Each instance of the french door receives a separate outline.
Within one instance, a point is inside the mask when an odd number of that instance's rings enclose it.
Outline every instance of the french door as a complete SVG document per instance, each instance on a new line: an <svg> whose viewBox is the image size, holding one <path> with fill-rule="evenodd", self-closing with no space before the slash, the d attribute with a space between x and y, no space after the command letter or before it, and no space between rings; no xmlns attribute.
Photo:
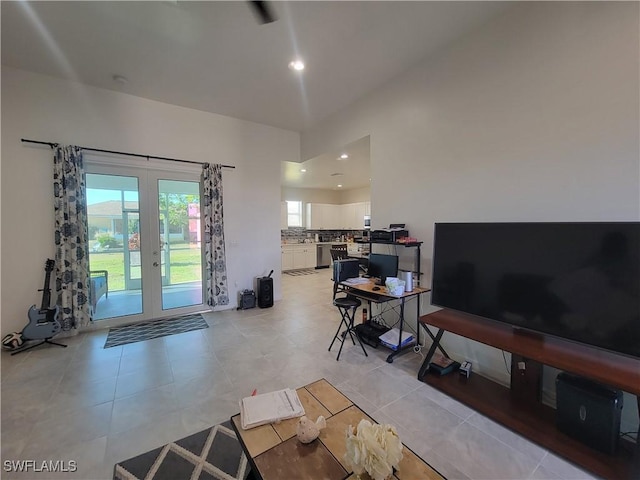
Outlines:
<svg viewBox="0 0 640 480"><path fill-rule="evenodd" d="M88 164L86 169L87 207L89 234L89 254L92 318L100 324L114 325L170 316L203 310L203 270L200 207L200 175L196 172L173 172L114 166Z"/></svg>

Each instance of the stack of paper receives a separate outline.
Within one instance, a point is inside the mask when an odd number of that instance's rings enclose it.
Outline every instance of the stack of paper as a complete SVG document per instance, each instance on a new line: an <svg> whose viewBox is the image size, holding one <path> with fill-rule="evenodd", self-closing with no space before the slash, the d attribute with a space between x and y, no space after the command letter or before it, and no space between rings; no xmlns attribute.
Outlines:
<svg viewBox="0 0 640 480"><path fill-rule="evenodd" d="M379 339L382 344L387 347L396 350L398 347L399 336L400 332L398 328L393 328L380 336ZM402 336L402 341L399 347L403 347L408 344L412 342L414 339L413 335L409 332L403 331Z"/></svg>
<svg viewBox="0 0 640 480"><path fill-rule="evenodd" d="M303 416L305 412L296 391L291 389L285 389L268 393L243 398L240 402L241 418L241 425L244 430L281 420Z"/></svg>
<svg viewBox="0 0 640 480"><path fill-rule="evenodd" d="M342 283L344 283L348 285L355 285L366 284L370 282L371 281L367 278L361 277L356 277L352 278L349 278Z"/></svg>

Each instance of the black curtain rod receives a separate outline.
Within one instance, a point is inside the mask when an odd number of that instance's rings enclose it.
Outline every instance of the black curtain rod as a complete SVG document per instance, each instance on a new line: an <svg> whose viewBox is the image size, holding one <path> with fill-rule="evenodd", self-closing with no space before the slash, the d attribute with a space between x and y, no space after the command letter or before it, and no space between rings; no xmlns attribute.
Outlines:
<svg viewBox="0 0 640 480"><path fill-rule="evenodd" d="M80 149L96 152L130 156L135 157L146 158L147 160L154 159L186 163L203 165L210 162L202 162L164 157L149 155L144 155L140 154L116 151L92 148L79 146ZM49 147L53 148L59 145L58 143L31 140L27 139L21 139L22 142L44 145L48 145ZM223 168L235 169L237 167L230 165L222 165Z"/></svg>

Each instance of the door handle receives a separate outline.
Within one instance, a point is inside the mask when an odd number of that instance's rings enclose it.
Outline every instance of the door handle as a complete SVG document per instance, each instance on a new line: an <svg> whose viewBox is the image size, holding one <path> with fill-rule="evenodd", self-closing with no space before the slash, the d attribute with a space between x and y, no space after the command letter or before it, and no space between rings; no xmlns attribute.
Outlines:
<svg viewBox="0 0 640 480"><path fill-rule="evenodd" d="M159 265L159 263L157 262L153 262L153 266L156 267L160 266Z"/></svg>

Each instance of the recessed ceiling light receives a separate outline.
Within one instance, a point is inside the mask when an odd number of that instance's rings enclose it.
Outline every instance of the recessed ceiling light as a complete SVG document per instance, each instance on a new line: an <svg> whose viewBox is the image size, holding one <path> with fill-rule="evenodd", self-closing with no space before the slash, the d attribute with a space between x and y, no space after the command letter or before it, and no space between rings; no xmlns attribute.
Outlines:
<svg viewBox="0 0 640 480"><path fill-rule="evenodd" d="M342 184L338 184L337 187L340 188L344 186Z"/></svg>
<svg viewBox="0 0 640 480"><path fill-rule="evenodd" d="M305 169L301 169L300 172L304 173L308 170Z"/></svg>
<svg viewBox="0 0 640 480"><path fill-rule="evenodd" d="M292 61L288 64L289 68L296 71L300 71L304 70L305 66L304 62L299 59L297 59Z"/></svg>
<svg viewBox="0 0 640 480"><path fill-rule="evenodd" d="M344 153L340 155L340 159L343 159L344 160L349 158L349 155L345 153Z"/></svg>

